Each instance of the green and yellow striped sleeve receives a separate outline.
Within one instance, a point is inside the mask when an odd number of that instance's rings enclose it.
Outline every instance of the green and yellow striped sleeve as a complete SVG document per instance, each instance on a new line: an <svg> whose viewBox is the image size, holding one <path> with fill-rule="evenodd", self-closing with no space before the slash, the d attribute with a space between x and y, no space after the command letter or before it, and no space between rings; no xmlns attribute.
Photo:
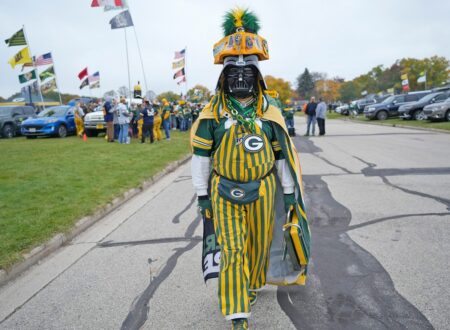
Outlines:
<svg viewBox="0 0 450 330"><path fill-rule="evenodd" d="M202 120L199 125L192 140L193 153L200 156L210 157L211 156L214 140L214 134L213 129L210 123L210 120Z"/></svg>

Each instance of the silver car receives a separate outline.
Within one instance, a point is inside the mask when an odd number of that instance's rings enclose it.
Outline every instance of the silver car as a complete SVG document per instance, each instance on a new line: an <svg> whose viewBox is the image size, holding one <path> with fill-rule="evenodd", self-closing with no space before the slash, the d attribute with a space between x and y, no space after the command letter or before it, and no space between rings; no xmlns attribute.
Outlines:
<svg viewBox="0 0 450 330"><path fill-rule="evenodd" d="M95 112L91 112L85 115L84 120L84 127L86 135L89 137L97 136L98 134L102 132L106 132L106 123L104 119L104 115L102 110L101 107L98 107Z"/></svg>
<svg viewBox="0 0 450 330"><path fill-rule="evenodd" d="M448 121L450 121L450 97L443 102L428 105L424 107L423 114L430 120L444 119Z"/></svg>

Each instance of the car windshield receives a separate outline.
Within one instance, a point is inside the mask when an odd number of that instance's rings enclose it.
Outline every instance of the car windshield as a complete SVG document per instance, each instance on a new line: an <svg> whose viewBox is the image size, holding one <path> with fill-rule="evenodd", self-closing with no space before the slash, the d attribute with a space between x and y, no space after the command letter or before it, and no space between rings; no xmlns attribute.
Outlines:
<svg viewBox="0 0 450 330"><path fill-rule="evenodd" d="M11 110L14 107L0 107L0 115L9 115Z"/></svg>
<svg viewBox="0 0 450 330"><path fill-rule="evenodd" d="M431 93L433 94L429 94L419 99L419 102L428 102L432 99L438 95L438 93Z"/></svg>
<svg viewBox="0 0 450 330"><path fill-rule="evenodd" d="M66 115L67 107L52 107L45 110L38 114L38 117L58 117Z"/></svg>
<svg viewBox="0 0 450 330"><path fill-rule="evenodd" d="M389 97L382 102L383 103L390 103L394 101L395 97L396 96L391 96Z"/></svg>

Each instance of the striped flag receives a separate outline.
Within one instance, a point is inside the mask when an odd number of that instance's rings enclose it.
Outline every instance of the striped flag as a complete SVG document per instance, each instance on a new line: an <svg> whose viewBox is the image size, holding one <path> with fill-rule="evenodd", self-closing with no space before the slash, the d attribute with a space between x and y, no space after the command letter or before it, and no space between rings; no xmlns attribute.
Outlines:
<svg viewBox="0 0 450 330"><path fill-rule="evenodd" d="M92 89L96 88L100 88L100 82L99 81L95 82L96 83L90 85L89 88Z"/></svg>
<svg viewBox="0 0 450 330"><path fill-rule="evenodd" d="M179 85L186 82L186 76L182 76L184 77L179 81L176 83Z"/></svg>
<svg viewBox="0 0 450 330"><path fill-rule="evenodd" d="M185 49L182 50L178 52L179 51L175 51L175 55L174 59L180 59L185 57Z"/></svg>
<svg viewBox="0 0 450 330"><path fill-rule="evenodd" d="M185 75L185 71L183 67L182 69L178 71L174 74L173 79L175 79L179 77L181 77Z"/></svg>
<svg viewBox="0 0 450 330"><path fill-rule="evenodd" d="M53 61L51 53L47 53L40 56L35 59L35 65L37 66L41 66L46 65L53 64Z"/></svg>
<svg viewBox="0 0 450 330"><path fill-rule="evenodd" d="M8 39L5 40L5 42L8 46L12 46L27 45L26 42L23 29L21 29L14 34Z"/></svg>
<svg viewBox="0 0 450 330"><path fill-rule="evenodd" d="M91 7L111 6L119 7L118 6L122 7L123 5L123 1L121 0L93 0L91 4Z"/></svg>
<svg viewBox="0 0 450 330"><path fill-rule="evenodd" d="M99 71L98 71L93 74L88 76L89 83L93 83L99 81L100 78Z"/></svg>

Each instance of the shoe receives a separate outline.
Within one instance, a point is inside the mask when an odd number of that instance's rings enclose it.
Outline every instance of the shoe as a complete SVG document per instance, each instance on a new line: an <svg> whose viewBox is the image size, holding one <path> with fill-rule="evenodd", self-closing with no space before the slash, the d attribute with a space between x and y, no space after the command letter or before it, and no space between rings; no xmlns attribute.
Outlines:
<svg viewBox="0 0 450 330"><path fill-rule="evenodd" d="M308 132L307 134L304 134L304 136L309 136Z"/></svg>
<svg viewBox="0 0 450 330"><path fill-rule="evenodd" d="M248 320L244 318L240 318L238 319L233 319L232 322L232 330L248 330Z"/></svg>
<svg viewBox="0 0 450 330"><path fill-rule="evenodd" d="M257 292L255 291L249 291L249 301L251 306L252 306L256 303L257 299Z"/></svg>

